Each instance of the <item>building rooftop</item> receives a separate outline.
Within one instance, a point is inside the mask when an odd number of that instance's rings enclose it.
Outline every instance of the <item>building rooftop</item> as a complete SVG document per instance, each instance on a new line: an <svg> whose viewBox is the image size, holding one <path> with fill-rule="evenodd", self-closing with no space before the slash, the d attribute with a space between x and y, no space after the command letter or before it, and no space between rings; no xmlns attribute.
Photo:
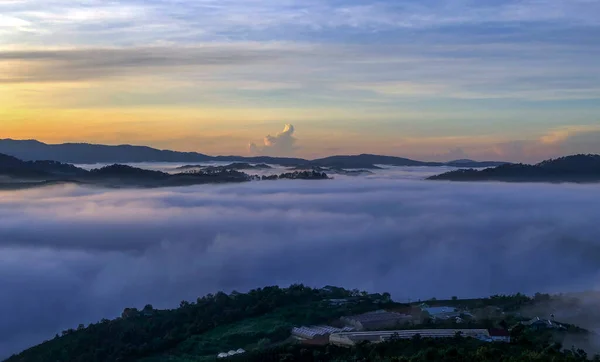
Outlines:
<svg viewBox="0 0 600 362"><path fill-rule="evenodd" d="M548 328L565 329L567 328L564 324L557 322L545 319L542 319L538 317L536 317L528 321L522 322L520 323L523 325L530 326L535 325L540 326L538 325L543 325Z"/></svg>
<svg viewBox="0 0 600 362"><path fill-rule="evenodd" d="M377 311L353 316L345 317L345 318L363 323L373 322L386 320L393 319L397 319L410 318L411 316L404 314L397 313L393 312L388 312L384 310Z"/></svg>
<svg viewBox="0 0 600 362"><path fill-rule="evenodd" d="M434 316L439 314L450 313L456 312L456 308L452 307L445 306L441 306L439 307L426 307L422 308L422 310L428 312L430 315Z"/></svg>
<svg viewBox="0 0 600 362"><path fill-rule="evenodd" d="M296 327L292 329L292 334L307 338L315 338L313 337L328 335L332 333L349 332L355 329L351 327L338 328L329 326L303 326L301 327Z"/></svg>

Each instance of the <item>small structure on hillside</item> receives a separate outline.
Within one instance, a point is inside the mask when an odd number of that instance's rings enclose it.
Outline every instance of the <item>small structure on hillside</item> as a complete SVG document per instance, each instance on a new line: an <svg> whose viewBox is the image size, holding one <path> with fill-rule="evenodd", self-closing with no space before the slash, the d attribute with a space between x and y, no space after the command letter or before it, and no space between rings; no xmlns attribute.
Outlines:
<svg viewBox="0 0 600 362"><path fill-rule="evenodd" d="M505 329L489 329L489 331L490 337L493 342L501 342L510 343L511 339L509 331Z"/></svg>
<svg viewBox="0 0 600 362"><path fill-rule="evenodd" d="M246 351L245 350L240 348L241 349L236 350L232 350L228 352L223 352L218 354L217 357L218 358L223 359L221 358L226 358L246 353Z"/></svg>
<svg viewBox="0 0 600 362"><path fill-rule="evenodd" d="M341 305L345 305L351 303L352 301L347 298L344 298L340 299L329 299L327 300L330 305L340 306Z"/></svg>
<svg viewBox="0 0 600 362"><path fill-rule="evenodd" d="M338 328L330 326L303 326L301 327L296 327L292 329L292 337L293 337L303 343L310 344L329 344L329 337L332 333L336 333L349 332L355 329L351 327Z"/></svg>
<svg viewBox="0 0 600 362"><path fill-rule="evenodd" d="M543 319L538 318L540 317L536 317L528 321L522 322L521 323L522 325L535 329L568 329L562 324L551 320Z"/></svg>
<svg viewBox="0 0 600 362"><path fill-rule="evenodd" d="M431 318L436 319L441 319L445 320L453 318L459 317L461 313L460 311L453 307L443 306L436 307L422 306L421 309L423 312L427 312Z"/></svg>
<svg viewBox="0 0 600 362"><path fill-rule="evenodd" d="M403 314L382 310L348 317L342 317L341 321L345 324L353 327L357 330L369 330L385 328L391 328L400 325L413 322L413 317L410 315Z"/></svg>

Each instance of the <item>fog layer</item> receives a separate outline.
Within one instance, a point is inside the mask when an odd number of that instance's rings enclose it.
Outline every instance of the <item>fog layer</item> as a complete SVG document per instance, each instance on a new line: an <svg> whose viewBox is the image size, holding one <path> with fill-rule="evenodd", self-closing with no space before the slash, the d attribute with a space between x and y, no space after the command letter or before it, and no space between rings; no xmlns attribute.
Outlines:
<svg viewBox="0 0 600 362"><path fill-rule="evenodd" d="M412 179L431 172L424 168L386 170L365 178L340 177L326 181L282 181L151 190L107 190L70 185L14 192L0 192L0 358L51 337L61 330L119 315L124 307L142 307L149 302L158 308L176 307L181 300L195 300L198 296L219 291L246 290L267 285L301 283L313 286L334 285L380 292L389 291L398 301L457 296L462 298L502 293L564 292L595 288L600 274L600 186L572 185L426 182Z"/></svg>

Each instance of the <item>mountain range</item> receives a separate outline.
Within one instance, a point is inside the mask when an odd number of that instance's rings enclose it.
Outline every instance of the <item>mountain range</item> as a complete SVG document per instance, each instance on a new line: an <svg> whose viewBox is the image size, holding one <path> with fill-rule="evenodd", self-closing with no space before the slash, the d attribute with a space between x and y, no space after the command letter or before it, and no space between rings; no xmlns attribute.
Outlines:
<svg viewBox="0 0 600 362"><path fill-rule="evenodd" d="M46 160L51 159L59 162L76 164L115 163L162 162L182 162L186 163L203 162L241 162L275 164L288 167L314 167L376 169L378 165L401 166L439 166L472 167L477 168L498 166L507 162L461 160L446 162L425 162L399 157L366 154L356 155L341 155L312 160L295 158L260 156L254 157L232 156L210 156L205 154L193 152L180 152L168 150L161 150L144 146L120 145L116 146L81 143L49 144L43 143L36 140L23 140L1 139L0 144L0 152L27 161Z"/></svg>

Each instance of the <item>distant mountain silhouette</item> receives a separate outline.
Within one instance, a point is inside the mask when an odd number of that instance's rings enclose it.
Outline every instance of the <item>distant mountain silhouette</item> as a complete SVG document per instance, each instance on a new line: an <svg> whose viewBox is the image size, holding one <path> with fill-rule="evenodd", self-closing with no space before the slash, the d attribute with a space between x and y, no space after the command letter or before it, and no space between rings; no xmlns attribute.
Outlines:
<svg viewBox="0 0 600 362"><path fill-rule="evenodd" d="M464 169L448 172L428 178L432 180L469 181L495 181L518 182L600 182L600 155L586 155L580 154L578 155L568 156L556 159L547 160L535 165L517 164L507 164L482 170Z"/></svg>
<svg viewBox="0 0 600 362"><path fill-rule="evenodd" d="M211 156L194 152L179 152L167 150L160 150L144 146L121 145L115 146L80 143L47 144L34 140L19 140L5 139L0 141L0 153L13 156L26 161L43 160L54 160L58 162L80 164L111 163L162 162L183 162L187 163L206 162L234 162L274 164L289 167L298 167L302 168L323 167L342 169L348 168L355 169L378 169L377 165L400 166L436 166L485 167L496 166L504 162L479 162L468 160L468 163L455 164L457 160L450 163L434 162L424 162L398 157L374 155L370 154L333 156L314 160L295 158L261 156L253 157L231 156Z"/></svg>
<svg viewBox="0 0 600 362"><path fill-rule="evenodd" d="M247 163L238 162L223 166L216 166L194 165L187 165L176 168L181 171L199 169L208 170L212 169L221 170L251 170L268 169L272 169L272 167L266 164L262 163L254 165Z"/></svg>
<svg viewBox="0 0 600 362"><path fill-rule="evenodd" d="M481 168L484 167L494 167L502 165L507 164L507 162L492 161L476 161L468 159L463 159L459 160L456 160L445 163L446 166L459 167Z"/></svg>
<svg viewBox="0 0 600 362"><path fill-rule="evenodd" d="M198 153L190 152L178 152L154 149L149 147L125 145L113 146L81 143L47 144L34 140L17 140L5 139L0 141L0 153L14 156L24 160L53 160L61 162L81 164L108 163L160 162L202 162L211 161L212 157Z"/></svg>

